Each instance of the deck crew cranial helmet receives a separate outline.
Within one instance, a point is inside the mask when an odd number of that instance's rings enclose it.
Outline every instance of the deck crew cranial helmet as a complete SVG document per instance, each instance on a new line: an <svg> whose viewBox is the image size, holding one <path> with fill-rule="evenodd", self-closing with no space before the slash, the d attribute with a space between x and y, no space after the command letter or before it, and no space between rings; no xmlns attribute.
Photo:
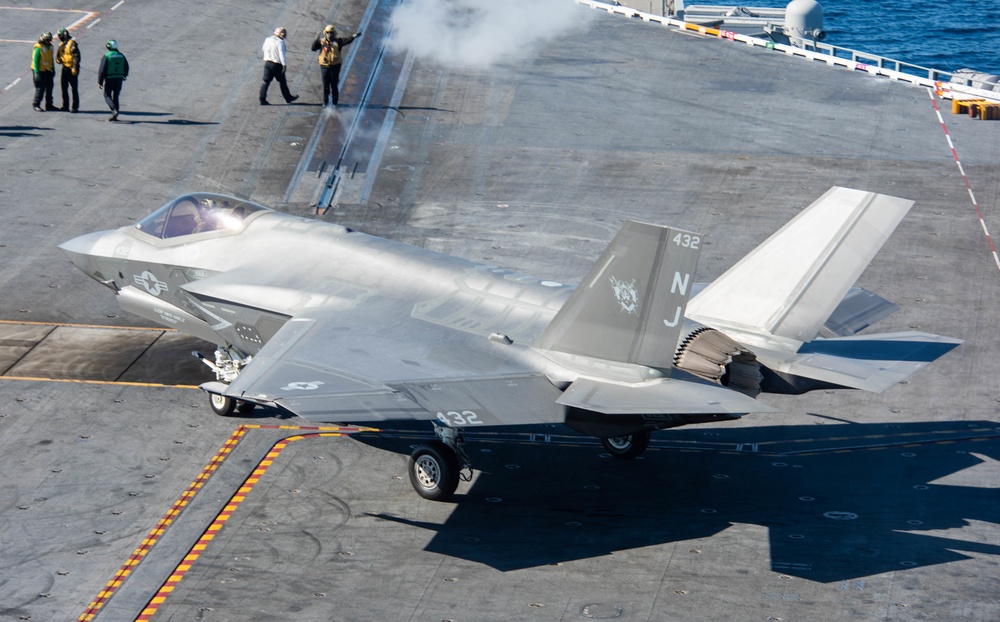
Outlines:
<svg viewBox="0 0 1000 622"><path fill-rule="evenodd" d="M117 50L118 48L118 44L116 40L109 40L106 44L106 48L109 50Z"/></svg>
<svg viewBox="0 0 1000 622"><path fill-rule="evenodd" d="M274 35L279 37L280 38L285 38L287 33L285 28L281 27L277 27L274 32Z"/></svg>

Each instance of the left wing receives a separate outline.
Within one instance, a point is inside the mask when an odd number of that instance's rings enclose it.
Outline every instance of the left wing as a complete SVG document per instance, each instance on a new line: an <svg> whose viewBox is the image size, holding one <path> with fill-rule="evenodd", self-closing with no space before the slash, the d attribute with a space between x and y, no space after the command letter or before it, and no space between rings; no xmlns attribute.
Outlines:
<svg viewBox="0 0 1000 622"><path fill-rule="evenodd" d="M562 408L555 404L560 392L542 375L517 362L512 349L523 351L524 347L500 342L408 317L385 323L371 321L371 309L319 311L289 320L253 359L230 386L210 382L204 389L241 400L275 404L313 421L364 423L392 420L417 420L438 419L453 425L504 425L563 422Z"/></svg>

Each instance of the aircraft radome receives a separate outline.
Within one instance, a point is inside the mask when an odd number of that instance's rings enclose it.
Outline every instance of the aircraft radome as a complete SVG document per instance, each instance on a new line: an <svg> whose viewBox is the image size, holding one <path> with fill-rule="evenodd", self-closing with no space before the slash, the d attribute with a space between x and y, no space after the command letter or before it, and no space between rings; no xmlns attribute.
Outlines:
<svg viewBox="0 0 1000 622"><path fill-rule="evenodd" d="M172 200L135 225L80 236L59 246L84 273L113 290L122 309L218 345L213 360L205 359L218 379L203 385L217 414L230 414L237 405L271 404L313 421L365 424L422 420L432 421L439 439L416 447L409 461L409 478L420 496L441 501L455 492L461 471L472 467L463 446L465 428L558 423L600 438L613 457L632 458L645 451L652 431L689 424L735 419L749 413L774 411L756 398L762 392L798 394L821 387L884 391L955 347L959 340L918 332L855 334L897 308L883 298L852 285L912 205L912 201L835 186L711 284L692 282L703 238L694 232L628 221L576 288L371 236L321 221L280 213L238 198L195 192Z"/></svg>

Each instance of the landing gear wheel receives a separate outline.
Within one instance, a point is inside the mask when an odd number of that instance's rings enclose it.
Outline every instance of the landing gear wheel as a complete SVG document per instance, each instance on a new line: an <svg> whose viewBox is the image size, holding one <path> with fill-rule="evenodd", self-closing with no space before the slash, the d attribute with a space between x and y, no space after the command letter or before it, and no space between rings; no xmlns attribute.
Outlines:
<svg viewBox="0 0 1000 622"><path fill-rule="evenodd" d="M650 432L637 432L632 434L615 437L602 438L601 441L604 448L613 458L620 459L633 459L643 454L649 445L651 434Z"/></svg>
<svg viewBox="0 0 1000 622"><path fill-rule="evenodd" d="M210 405L214 413L220 416L230 416L236 407L236 400L234 400L225 396L212 393L214 394L210 394Z"/></svg>
<svg viewBox="0 0 1000 622"><path fill-rule="evenodd" d="M408 458L408 469L410 482L417 494L426 499L436 501L443 501L449 498L458 487L460 467L455 452L441 441L431 441L417 447Z"/></svg>

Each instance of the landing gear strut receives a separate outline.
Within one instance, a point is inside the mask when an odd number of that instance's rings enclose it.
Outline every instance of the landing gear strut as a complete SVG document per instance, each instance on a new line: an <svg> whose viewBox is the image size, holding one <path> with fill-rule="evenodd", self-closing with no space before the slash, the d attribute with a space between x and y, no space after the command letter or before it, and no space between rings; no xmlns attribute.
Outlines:
<svg viewBox="0 0 1000 622"><path fill-rule="evenodd" d="M234 348L227 348L223 346L217 346L214 362L195 350L192 354L214 371L217 381L228 384L235 380L242 368L246 366L252 360L252 356L244 356ZM211 393L210 398L210 406L214 413L220 416L230 416L237 407L244 414L250 412L255 406L251 403L233 399L220 394Z"/></svg>
<svg viewBox="0 0 1000 622"><path fill-rule="evenodd" d="M636 433L615 437L601 438L603 448L614 458L619 459L633 459L641 455L648 447L650 440L651 432L636 432Z"/></svg>
<svg viewBox="0 0 1000 622"><path fill-rule="evenodd" d="M471 463L464 449L464 435L461 430L435 425L435 432L440 439L418 445L411 454L408 460L408 470L410 482L417 494L426 499L436 501L444 501L451 497L457 488L459 480L470 481L472 474Z"/></svg>

